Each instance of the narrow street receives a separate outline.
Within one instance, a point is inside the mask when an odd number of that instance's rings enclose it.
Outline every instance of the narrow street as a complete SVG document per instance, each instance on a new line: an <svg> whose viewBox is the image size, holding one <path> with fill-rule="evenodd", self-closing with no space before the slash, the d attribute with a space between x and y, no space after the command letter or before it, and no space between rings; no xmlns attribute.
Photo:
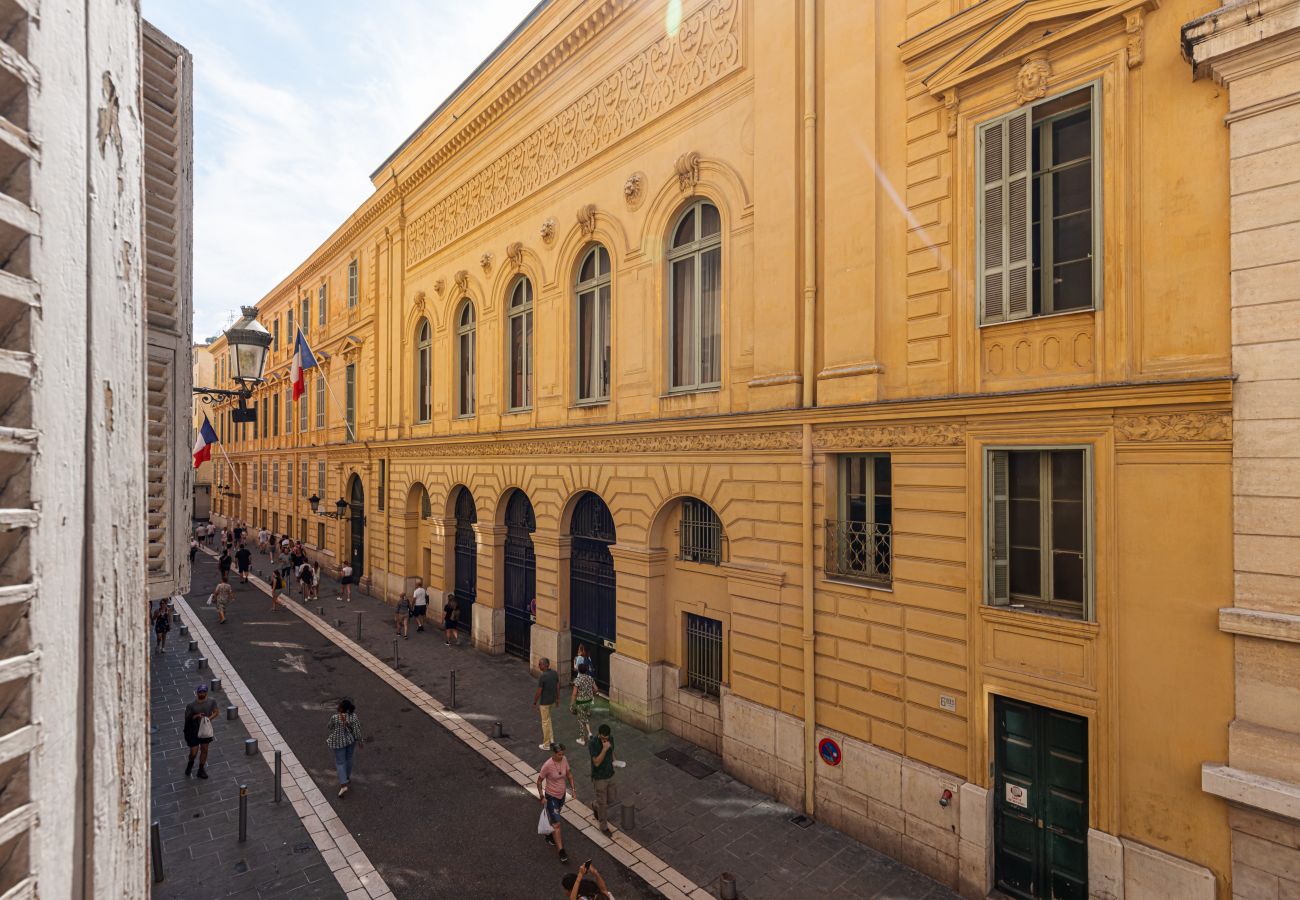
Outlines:
<svg viewBox="0 0 1300 900"><path fill-rule="evenodd" d="M593 858L616 898L659 896L566 823L565 836L571 862L565 867L535 830L540 807L534 799L373 674L286 610L271 614L269 599L252 585L239 587L226 627L217 624L215 610L202 604L216 579L216 563L202 554L197 561L192 598L201 618L397 897L495 898L565 896L559 880L586 859ZM355 701L367 742L356 753L353 788L345 800L337 799L334 761L324 742L328 717L342 695ZM579 746L575 765L585 765Z"/></svg>

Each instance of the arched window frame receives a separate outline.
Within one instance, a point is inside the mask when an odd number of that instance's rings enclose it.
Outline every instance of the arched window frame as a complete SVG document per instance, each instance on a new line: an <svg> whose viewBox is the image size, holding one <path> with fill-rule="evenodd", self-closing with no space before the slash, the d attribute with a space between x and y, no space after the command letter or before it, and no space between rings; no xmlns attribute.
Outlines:
<svg viewBox="0 0 1300 900"><path fill-rule="evenodd" d="M475 415L476 405L476 385L475 381L476 365L476 315L473 303L469 298L464 298L457 312L456 345L455 363L456 367L457 417L468 418Z"/></svg>
<svg viewBox="0 0 1300 900"><path fill-rule="evenodd" d="M714 389L721 384L722 230L721 211L708 199L698 199L685 208L676 218L668 237L667 268L667 388L673 392L687 392ZM702 235L702 226L705 210L711 210L719 222L716 233ZM684 316L679 314L680 291L679 281L684 281L691 291L689 308ZM689 217L693 221L691 239L676 245L677 234ZM703 300L705 286L712 286L713 303L707 305ZM691 359L683 363L678 357L686 349L690 349ZM690 328L689 334L679 337L682 328ZM706 263L713 276L706 279ZM688 273L683 280L678 278L679 271ZM705 337L711 330L714 338Z"/></svg>
<svg viewBox="0 0 1300 900"><path fill-rule="evenodd" d="M416 330L415 371L415 413L417 422L424 424L432 420L432 332L428 319L421 318Z"/></svg>
<svg viewBox="0 0 1300 900"><path fill-rule="evenodd" d="M612 368L611 346L612 268L608 251L601 243L591 245L583 254L575 273L574 300L574 370L576 402L581 405L605 403L609 400ZM591 261L591 273L584 277Z"/></svg>
<svg viewBox="0 0 1300 900"><path fill-rule="evenodd" d="M506 376L507 412L519 412L530 410L532 406L534 291L531 280L525 275L520 275L514 281L508 296L506 308Z"/></svg>

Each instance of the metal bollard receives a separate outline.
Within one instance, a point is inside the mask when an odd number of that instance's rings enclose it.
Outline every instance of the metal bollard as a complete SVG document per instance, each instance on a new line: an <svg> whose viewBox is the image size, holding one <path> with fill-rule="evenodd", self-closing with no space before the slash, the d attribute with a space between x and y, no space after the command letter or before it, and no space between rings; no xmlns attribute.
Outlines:
<svg viewBox="0 0 1300 900"><path fill-rule="evenodd" d="M204 671L207 667L207 657L199 657L196 663L196 671Z"/></svg>
<svg viewBox="0 0 1300 900"><path fill-rule="evenodd" d="M340 618L335 620L335 627L340 630L343 626L343 620Z"/></svg>
<svg viewBox="0 0 1300 900"><path fill-rule="evenodd" d="M503 726L501 722L497 721L492 723L491 732L491 737L497 739L504 737Z"/></svg>
<svg viewBox="0 0 1300 900"><path fill-rule="evenodd" d="M151 828L151 847L153 874L153 881L160 884L165 878L163 863L160 830L160 824L158 820L153 820Z"/></svg>
<svg viewBox="0 0 1300 900"><path fill-rule="evenodd" d="M213 676L210 680L210 692L214 693L217 691L222 689L222 678L218 676Z"/></svg>
<svg viewBox="0 0 1300 900"><path fill-rule="evenodd" d="M621 828L625 831L629 831L635 829L635 805L625 801L621 805Z"/></svg>
<svg viewBox="0 0 1300 900"><path fill-rule="evenodd" d="M244 742L245 756L251 756L256 754L258 749L258 741L254 738L247 738Z"/></svg>
<svg viewBox="0 0 1300 900"><path fill-rule="evenodd" d="M736 877L734 873L724 872L720 876L719 892L722 900L737 900L738 896L738 890L736 884Z"/></svg>
<svg viewBox="0 0 1300 900"><path fill-rule="evenodd" d="M450 708L455 710L456 704L456 670L452 669L450 673Z"/></svg>
<svg viewBox="0 0 1300 900"><path fill-rule="evenodd" d="M399 643L397 638L394 638L393 643L393 665L395 670L398 666L399 658Z"/></svg>
<svg viewBox="0 0 1300 900"><path fill-rule="evenodd" d="M275 764L274 773L274 802L280 803L282 799L282 753L279 749L274 752L274 760Z"/></svg>
<svg viewBox="0 0 1300 900"><path fill-rule="evenodd" d="M228 705L226 708L226 716L227 720L235 720L239 718L239 708L235 705Z"/></svg>
<svg viewBox="0 0 1300 900"><path fill-rule="evenodd" d="M357 615L357 641L360 642L361 638L361 632L362 612L358 610Z"/></svg>
<svg viewBox="0 0 1300 900"><path fill-rule="evenodd" d="M239 830L238 841L242 843L247 840L247 786L241 784L239 798Z"/></svg>
<svg viewBox="0 0 1300 900"><path fill-rule="evenodd" d="M324 610L323 606L318 606L318 616L322 616L323 617Z"/></svg>
<svg viewBox="0 0 1300 900"><path fill-rule="evenodd" d="M197 640L192 639L188 641L188 648L189 652L197 652Z"/></svg>
<svg viewBox="0 0 1300 900"><path fill-rule="evenodd" d="M188 626L183 623L179 625L179 632L180 636L184 638L188 635Z"/></svg>

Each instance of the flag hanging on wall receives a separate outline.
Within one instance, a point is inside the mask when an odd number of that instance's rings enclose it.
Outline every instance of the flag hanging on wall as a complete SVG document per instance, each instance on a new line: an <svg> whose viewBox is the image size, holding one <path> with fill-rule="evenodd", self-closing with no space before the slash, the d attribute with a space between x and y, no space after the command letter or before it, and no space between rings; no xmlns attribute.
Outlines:
<svg viewBox="0 0 1300 900"><path fill-rule="evenodd" d="M205 413L203 422L193 449L194 467L199 468L203 462L209 461L211 457L211 446L218 441L218 436Z"/></svg>
<svg viewBox="0 0 1300 900"><path fill-rule="evenodd" d="M304 371L317 365L316 360L300 327L297 331L295 343L295 350L291 364L290 377L292 385L292 398L296 402L305 391Z"/></svg>

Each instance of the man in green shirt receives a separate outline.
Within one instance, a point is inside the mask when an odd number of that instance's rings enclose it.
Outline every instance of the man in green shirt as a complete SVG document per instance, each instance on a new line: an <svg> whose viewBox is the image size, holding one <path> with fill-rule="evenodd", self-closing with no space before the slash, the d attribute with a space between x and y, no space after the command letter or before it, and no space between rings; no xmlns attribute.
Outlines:
<svg viewBox="0 0 1300 900"><path fill-rule="evenodd" d="M598 740L588 742L588 747L591 757L591 774L594 791L594 798L593 810L604 834L612 834L613 829L608 820L608 808L613 792L613 781L615 773L614 758L611 730L608 724L601 724L598 730Z"/></svg>
<svg viewBox="0 0 1300 900"><path fill-rule="evenodd" d="M549 658L542 658L537 662L540 672L537 689L534 696L533 705L539 708L542 733L542 741L538 749L549 750L554 740L551 713L559 698L559 685L558 674L551 668Z"/></svg>

